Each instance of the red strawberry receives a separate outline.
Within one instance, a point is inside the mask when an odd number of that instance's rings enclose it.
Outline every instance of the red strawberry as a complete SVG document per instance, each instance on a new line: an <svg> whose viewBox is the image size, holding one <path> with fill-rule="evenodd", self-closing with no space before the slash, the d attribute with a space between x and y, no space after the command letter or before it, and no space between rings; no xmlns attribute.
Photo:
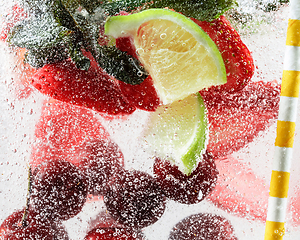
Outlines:
<svg viewBox="0 0 300 240"><path fill-rule="evenodd" d="M223 85L218 86L214 86L209 89L213 90L217 90L221 92L234 92L243 89L250 80L254 73L254 66L253 59L249 50L245 44L242 41L239 35L235 29L231 25L229 21L223 16L219 17L221 18L216 19L211 22L201 21L195 19L191 19L200 26L210 37L214 41L218 48L221 53L226 68L227 76L227 83Z"/></svg>
<svg viewBox="0 0 300 240"><path fill-rule="evenodd" d="M0 40L5 41L7 38L7 36L10 31L15 24L22 20L26 18L27 16L26 12L17 4L15 4L5 17L3 26L1 30L0 36Z"/></svg>
<svg viewBox="0 0 300 240"><path fill-rule="evenodd" d="M91 110L62 102L54 100L50 102L45 102L44 107L43 105L41 116L39 121L36 125L35 134L35 143L32 150L31 160L31 164L35 166L43 162L56 158L65 159L76 164L78 160L75 154L76 154L80 146L86 141L94 139L108 139L108 134L94 115Z"/></svg>
<svg viewBox="0 0 300 240"><path fill-rule="evenodd" d="M157 93L153 85L151 76L148 76L141 84L133 85L128 84L121 81L118 81L121 90L123 95L127 98L128 101L136 107L143 110L150 111L155 111L155 110L160 103Z"/></svg>
<svg viewBox="0 0 300 240"><path fill-rule="evenodd" d="M253 140L257 136L259 132L264 130L273 123L273 120L277 118L279 107L280 86L274 83L252 82L246 86L243 90L231 94L226 92L204 91L200 92L206 105L208 112L208 119L210 124L209 131L209 141L207 149L213 156L217 158L229 155L233 152L237 151Z"/></svg>
<svg viewBox="0 0 300 240"><path fill-rule="evenodd" d="M218 207L235 215L239 216L239 217L264 221L266 220L267 209L269 193L269 188L263 179L259 178L248 165L231 157L224 160L216 161L217 168L219 172L217 183L214 190L208 195L206 199Z"/></svg>
<svg viewBox="0 0 300 240"><path fill-rule="evenodd" d="M90 108L97 111L114 115L121 114L129 114L135 111L135 107L128 102L122 94L120 89L116 83L93 61L88 71L81 70L77 69L74 63L69 59L62 62L55 63L46 65L37 71L32 78L32 85L41 92L58 100L84 107Z"/></svg>
<svg viewBox="0 0 300 240"><path fill-rule="evenodd" d="M134 45L133 40L131 37L121 37L116 39L116 47L120 49L122 51L127 52L127 54L136 58L138 58L136 51L136 49Z"/></svg>
<svg viewBox="0 0 300 240"><path fill-rule="evenodd" d="M118 81L121 90L124 95L131 104L140 109L150 111L154 111L157 107L159 105L160 101L155 88L153 84L151 76L147 77L141 84L133 85L127 84L121 81ZM136 58L138 58L137 56L135 47L132 41L134 41L129 37L124 37L116 39L116 45L119 49Z"/></svg>

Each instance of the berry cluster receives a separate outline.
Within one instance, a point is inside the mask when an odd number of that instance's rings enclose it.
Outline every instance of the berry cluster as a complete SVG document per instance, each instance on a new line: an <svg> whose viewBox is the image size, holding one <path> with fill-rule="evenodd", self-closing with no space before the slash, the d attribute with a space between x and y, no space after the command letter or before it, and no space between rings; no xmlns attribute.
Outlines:
<svg viewBox="0 0 300 240"><path fill-rule="evenodd" d="M89 70L78 69L73 60L67 59L48 63L37 69L30 68L30 81L26 80L28 84L52 99L43 106L41 119L36 126L35 136L37 140L33 147L31 161L32 171L27 206L9 216L0 226L0 239L35 239L68 240L68 234L62 224L80 213L89 194L103 197L107 212L104 217L93 223L84 240L112 239L123 240L144 239L142 229L158 221L164 213L167 202L171 200L184 204L195 204L200 202L212 192L217 182L218 171L214 160L219 157L223 157L243 147L268 125L270 119L277 116L279 87L261 83L249 83L254 71L254 65L250 52L225 17L221 17L210 22L194 20L215 42L222 55L226 68L228 83L218 87L214 87L200 92L207 108L210 125L210 142L198 165L190 175L183 174L178 168L165 159L154 158L153 175L139 171L126 169L124 165L124 157L118 145L111 140L90 109L105 114L122 116L130 114L137 110L155 111L161 102L149 75L142 83L134 85L114 79L101 68L90 52L82 50L82 59L89 59L90 65ZM209 214L197 214L184 219L175 226L169 236L169 240L196 239L217 240L236 240L233 229L229 221L220 216ZM134 58L138 58L135 48L130 38L116 38L116 48ZM14 23L7 23L5 30L0 36L2 40L6 40L7 34ZM19 7L16 19L27 17ZM24 53L19 61L23 63ZM236 123L237 117L241 121Z"/></svg>
<svg viewBox="0 0 300 240"><path fill-rule="evenodd" d="M191 204L199 202L212 190L216 181L217 173L213 158L208 154L204 154L203 159L191 175L187 176L166 161L156 159L154 166L155 176L136 170L126 170L122 163L123 156L118 146L110 140L94 140L85 142L77 156L76 165L66 160L55 158L45 161L35 167L30 178L30 186L28 207L14 213L5 220L0 227L1 231L1 239L52 239L63 240L69 238L63 227L63 222L77 215L81 210L86 201L88 194L104 196L104 202L110 218L93 226L95 227L87 233L86 240L97 239L143 239L140 230L156 222L164 213L168 198L182 203Z"/></svg>

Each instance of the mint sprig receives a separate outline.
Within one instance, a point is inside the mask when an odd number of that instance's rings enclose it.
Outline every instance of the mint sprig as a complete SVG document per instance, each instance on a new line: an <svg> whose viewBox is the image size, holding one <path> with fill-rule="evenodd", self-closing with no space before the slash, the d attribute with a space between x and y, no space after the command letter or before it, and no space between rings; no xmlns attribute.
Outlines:
<svg viewBox="0 0 300 240"><path fill-rule="evenodd" d="M100 66L109 74L113 76L118 79L122 79L124 82L129 83L133 85L139 84L149 75L146 71L136 58L132 57L128 58L128 55L120 50L113 46L99 46L98 50L98 54L96 59ZM109 61L106 60L106 57L109 57Z"/></svg>
<svg viewBox="0 0 300 240"><path fill-rule="evenodd" d="M217 0L213 1L209 0L145 0L21 0L24 6L29 13L30 17L13 28L9 37L9 40L12 45L28 49L25 60L33 67L40 68L46 64L64 60L64 59L71 58L79 69L88 70L90 66L90 60L84 56L82 49L90 52L104 70L109 74L124 82L132 84L139 84L149 75L142 66L139 61L114 47L101 46L98 41L100 34L100 27L104 25L107 16L117 14L121 11L132 12L138 10L150 8L161 8L168 7L187 16L203 20L210 21L219 16L229 9L237 6L236 0ZM82 11L78 11L78 7L86 9Z"/></svg>
<svg viewBox="0 0 300 240"><path fill-rule="evenodd" d="M71 57L77 68L84 70L88 70L90 66L90 60L84 56L82 49L92 53L93 57L97 60L100 66L109 74L124 82L131 84L137 84L142 82L148 75L138 61L115 47L108 48L100 46L98 42L100 35L100 27L104 25L105 17L103 13L99 15L99 9L93 13L83 14L75 9L78 5L75 0L73 5L65 6L62 0L49 0L41 1L25 0L24 4L31 13L31 17L14 27L9 38L10 43L16 46L28 49L25 60L32 66L38 68L42 67L46 64L64 60ZM98 1L79 1L90 11L88 12L93 12L99 3Z"/></svg>
<svg viewBox="0 0 300 240"><path fill-rule="evenodd" d="M63 5L60 0L55 0L51 1L46 1L38 6L34 5L34 10L35 14L31 14L29 18L14 27L9 38L9 42L16 46L28 49L26 57L27 62L33 66L38 68L48 63L51 63L63 60L69 57L73 60L78 68L86 70L90 67L89 59L83 55L81 51L82 47L85 43L85 40L79 25L76 22L72 16Z"/></svg>
<svg viewBox="0 0 300 240"><path fill-rule="evenodd" d="M237 1L235 0L154 0L148 7L160 8L167 7L183 14L189 17L195 18L201 21L211 21L219 17L227 11L233 8L238 6Z"/></svg>
<svg viewBox="0 0 300 240"><path fill-rule="evenodd" d="M238 6L237 1L235 0L173 0L155 0L151 1L147 0L116 0L118 1L106 2L101 5L109 15L114 15L121 11L126 11L130 12L138 9L139 8L145 9L150 8L163 8L167 7L183 14L189 17L195 18L201 21L211 21L217 18L228 10Z"/></svg>

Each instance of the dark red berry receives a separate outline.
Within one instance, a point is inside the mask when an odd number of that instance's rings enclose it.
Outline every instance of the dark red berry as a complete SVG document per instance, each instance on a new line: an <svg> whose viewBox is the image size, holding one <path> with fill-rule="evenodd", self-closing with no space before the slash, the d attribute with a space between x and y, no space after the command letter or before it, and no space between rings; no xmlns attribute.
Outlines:
<svg viewBox="0 0 300 240"><path fill-rule="evenodd" d="M54 237L54 240L69 240L69 236L64 226L61 222L52 222L51 226Z"/></svg>
<svg viewBox="0 0 300 240"><path fill-rule="evenodd" d="M110 239L117 240L141 240L145 239L143 234L140 230L136 230L128 227L126 227L115 221L107 211L102 211L93 219L89 222L90 229L87 234L84 240L94 240L107 239L112 240Z"/></svg>
<svg viewBox="0 0 300 240"><path fill-rule="evenodd" d="M136 53L136 49L134 44L134 40L130 37L121 37L116 39L116 47L120 49L122 51L126 52L127 54L136 58L138 58L137 54Z"/></svg>
<svg viewBox="0 0 300 240"><path fill-rule="evenodd" d="M120 149L117 144L108 139L103 139L99 140L94 140L84 143L79 152L78 157L80 158L78 166L89 179L89 193L95 195L103 195L109 183L120 171L124 163L124 157Z"/></svg>
<svg viewBox="0 0 300 240"><path fill-rule="evenodd" d="M160 104L160 100L153 84L153 80L152 80L151 76L148 76L141 84L133 85L128 84L121 81L118 81L119 86L123 95L126 97L130 104L131 104L140 109L148 111L155 111L159 105Z"/></svg>
<svg viewBox="0 0 300 240"><path fill-rule="evenodd" d="M175 225L169 235L169 240L237 240L237 237L235 235L234 230L230 222L225 218L221 216L213 214L207 213L201 213L199 214L192 215L184 219Z"/></svg>
<svg viewBox="0 0 300 240"><path fill-rule="evenodd" d="M66 220L74 216L80 212L86 200L87 194L87 180L83 173L73 164L64 160L57 159L46 162L34 170L32 181L31 206L38 215L51 220Z"/></svg>
<svg viewBox="0 0 300 240"><path fill-rule="evenodd" d="M42 240L55 240L51 226L48 222L41 222L37 217L36 219L30 211L28 214L26 220L22 220L25 209L19 210L15 212L8 217L3 222L0 227L0 240L25 240L29 239Z"/></svg>
<svg viewBox="0 0 300 240"><path fill-rule="evenodd" d="M218 172L213 158L209 153L204 153L202 158L197 167L190 175L186 175L179 170L178 167L174 165L169 161L156 158L154 164L154 171L155 177L160 186L164 193L168 198L181 203L188 204L192 204L197 203L203 200L213 189L216 183L217 179Z"/></svg>
<svg viewBox="0 0 300 240"><path fill-rule="evenodd" d="M146 173L133 170L135 171L125 171L115 183L111 185L104 198L107 209L114 219L115 219L120 223L133 228L138 229L151 225L161 217L165 209L165 197L162 193L159 186L151 175Z"/></svg>
<svg viewBox="0 0 300 240"><path fill-rule="evenodd" d="M130 231L125 228L119 227L109 227L105 228L97 228L92 230L85 236L84 240L137 240L139 239L136 233L134 233Z"/></svg>

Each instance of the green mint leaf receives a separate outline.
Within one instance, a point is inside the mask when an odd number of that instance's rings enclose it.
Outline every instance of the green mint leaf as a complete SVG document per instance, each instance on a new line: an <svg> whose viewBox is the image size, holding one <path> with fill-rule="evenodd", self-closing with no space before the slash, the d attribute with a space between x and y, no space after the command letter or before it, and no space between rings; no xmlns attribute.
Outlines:
<svg viewBox="0 0 300 240"><path fill-rule="evenodd" d="M25 61L33 67L37 68L41 68L42 67L46 64L51 63L58 62L68 58L69 55L64 46L60 48L58 47L54 47L52 48L46 48L27 50L26 54L25 55Z"/></svg>
<svg viewBox="0 0 300 240"><path fill-rule="evenodd" d="M195 18L201 21L211 21L217 18L223 14L228 10L238 6L236 0L155 0L147 6L153 8L162 8L167 7L183 14L189 17Z"/></svg>
<svg viewBox="0 0 300 240"><path fill-rule="evenodd" d="M104 69L108 74L113 76L119 80L134 85L142 83L148 74L145 70L140 64L138 60L128 55L115 47L111 46L98 46L98 54L96 57L97 62L99 63L100 67Z"/></svg>
<svg viewBox="0 0 300 240"><path fill-rule="evenodd" d="M121 11L125 11L130 12L142 8L142 9L151 8L163 8L167 7L176 11L180 12L188 17L192 17L202 21L211 21L217 18L228 10L237 6L236 0L152 0L154 1L146 0L123 0L125 1L117 0L119 1L108 2L103 4L102 6L109 15L115 15Z"/></svg>
<svg viewBox="0 0 300 240"><path fill-rule="evenodd" d="M115 0L117 1L105 2L101 5L101 9L102 7L108 15L114 15L120 12L121 11L125 11L130 12L142 7L149 2L151 1L149 0Z"/></svg>
<svg viewBox="0 0 300 240"><path fill-rule="evenodd" d="M31 18L23 22L15 28L11 36L11 43L17 46L22 47L27 49L26 61L31 65L35 67L41 67L48 63L60 61L67 58L71 58L79 69L88 70L90 66L90 60L84 56L82 49L90 52L106 72L120 80L130 84L138 84L144 81L148 74L138 60L128 55L115 47L101 46L98 42L100 36L101 30L104 26L106 15L103 8L96 8L95 12L91 14L85 11L82 12L74 10L79 4L87 4L93 1L85 0L77 0L73 2L74 4L67 7L63 4L67 0L36 0L36 3L32 0L26 0L28 5L33 13ZM95 2L95 7L99 4Z"/></svg>
<svg viewBox="0 0 300 240"><path fill-rule="evenodd" d="M48 48L60 42L64 42L63 38L70 33L68 29L64 27L57 24L52 17L48 15L44 15L43 17L39 18L34 18L24 21L19 25L15 26L12 31L9 41L13 44L20 47L30 49L42 48L43 47Z"/></svg>
<svg viewBox="0 0 300 240"><path fill-rule="evenodd" d="M19 25L14 27L9 38L12 44L19 47L25 48L29 51L26 58L26 61L35 67L41 67L45 64L63 60L69 57L74 61L77 67L84 70L88 70L90 63L89 59L82 54L81 49L83 48L85 39L83 34L80 28L72 16L64 6L60 0L48 0L41 3L37 6L32 7L33 3L30 1L27 2L28 6L35 11L34 15L24 21Z"/></svg>
<svg viewBox="0 0 300 240"><path fill-rule="evenodd" d="M96 10L103 2L102 0L79 0L82 7L83 7L90 13L94 13Z"/></svg>

